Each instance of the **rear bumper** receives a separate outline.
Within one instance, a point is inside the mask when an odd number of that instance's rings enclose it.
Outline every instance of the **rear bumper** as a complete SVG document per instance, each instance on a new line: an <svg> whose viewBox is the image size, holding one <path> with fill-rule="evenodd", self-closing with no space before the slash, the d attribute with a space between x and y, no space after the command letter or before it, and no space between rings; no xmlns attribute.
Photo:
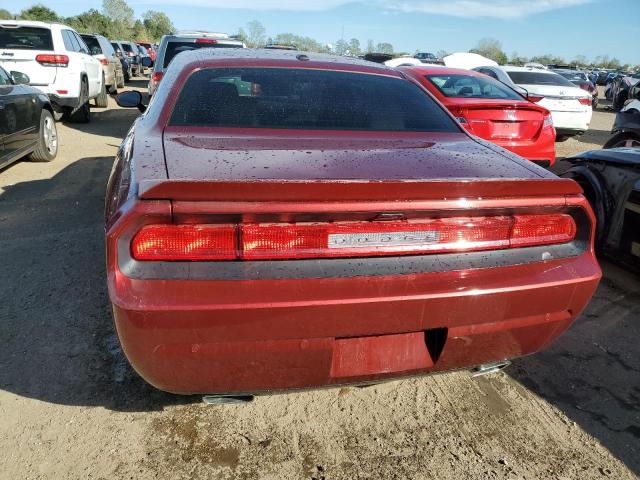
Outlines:
<svg viewBox="0 0 640 480"><path fill-rule="evenodd" d="M588 129L592 114L591 107L588 107L588 111L576 112L572 112L552 111L552 117L557 136L564 135L578 135L583 133Z"/></svg>
<svg viewBox="0 0 640 480"><path fill-rule="evenodd" d="M157 388L177 393L251 393L375 381L389 378L458 369L533 353L549 344L571 324L592 296L601 274L592 252L588 250L578 256L522 265L410 274L332 278L213 280L166 280L136 279L125 276L118 268L109 268L109 288L116 328L126 356L141 376Z"/></svg>
<svg viewBox="0 0 640 480"><path fill-rule="evenodd" d="M535 140L518 142L500 141L494 142L498 145L522 157L540 164L550 166L554 164L555 160L555 141L556 135L554 129L550 128L546 128Z"/></svg>

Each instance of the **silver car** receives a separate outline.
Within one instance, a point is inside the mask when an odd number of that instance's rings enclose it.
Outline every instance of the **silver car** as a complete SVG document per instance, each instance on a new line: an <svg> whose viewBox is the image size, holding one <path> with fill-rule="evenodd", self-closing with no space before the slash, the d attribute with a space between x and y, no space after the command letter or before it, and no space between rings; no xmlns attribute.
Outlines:
<svg viewBox="0 0 640 480"><path fill-rule="evenodd" d="M124 87L124 79L122 66L120 60L117 58L116 53L110 42L104 36L97 34L82 34L80 35L88 47L91 55L95 58L99 60L102 66L106 88L109 94L113 94L117 93L117 89Z"/></svg>

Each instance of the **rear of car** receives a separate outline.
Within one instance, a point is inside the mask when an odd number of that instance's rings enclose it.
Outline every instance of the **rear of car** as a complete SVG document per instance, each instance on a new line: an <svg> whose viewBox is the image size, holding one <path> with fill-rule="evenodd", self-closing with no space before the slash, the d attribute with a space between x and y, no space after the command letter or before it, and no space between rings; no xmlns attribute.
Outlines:
<svg viewBox="0 0 640 480"><path fill-rule="evenodd" d="M456 118L469 132L546 167L552 166L555 161L555 133L550 112L540 106L528 101L515 91L502 83L487 76L473 71L443 68L401 68L401 70L427 88Z"/></svg>
<svg viewBox="0 0 640 480"><path fill-rule="evenodd" d="M137 77L141 72L140 53L136 44L132 42L124 41L120 40L118 42L121 47L123 52L123 56L126 57L131 67L132 75Z"/></svg>
<svg viewBox="0 0 640 480"><path fill-rule="evenodd" d="M590 79L586 72L564 69L553 69L552 71L560 75L568 80L576 86L588 92L592 97L592 108L595 109L598 104L598 91L596 86Z"/></svg>
<svg viewBox="0 0 640 480"><path fill-rule="evenodd" d="M154 94L168 66L175 56L183 52L205 48L246 48L245 44L241 41L230 38L227 34L220 33L198 32L185 32L172 35L166 35L161 38L148 87L148 92L151 97Z"/></svg>
<svg viewBox="0 0 640 480"><path fill-rule="evenodd" d="M80 35L89 49L90 54L100 62L104 76L106 88L109 93L117 93L117 84L120 84L118 77L122 77L122 68L111 43L103 36L95 34L82 34Z"/></svg>
<svg viewBox="0 0 640 480"><path fill-rule="evenodd" d="M87 46L77 32L70 27L60 24L31 21L3 20L0 23L0 58L6 70L15 70L29 75L31 85L48 94L56 111L76 112L81 110L83 121L88 121L88 101L99 95L103 87L101 71L99 62L90 56Z"/></svg>
<svg viewBox="0 0 640 480"><path fill-rule="evenodd" d="M108 186L106 212L107 279L117 332L128 360L143 377L158 388L177 393L247 393L368 382L485 364L531 353L547 345L569 326L591 297L601 275L592 248L593 216L575 181L562 180L527 161L470 137L426 91L394 70L340 57L271 50L230 53L210 50L176 56L146 113L138 120L121 146Z"/></svg>
<svg viewBox="0 0 640 480"><path fill-rule="evenodd" d="M545 108L551 112L558 142L570 137L582 134L588 130L592 114L592 99L590 94L572 84L569 80L553 72L522 67L504 67L513 82L528 91L530 100Z"/></svg>

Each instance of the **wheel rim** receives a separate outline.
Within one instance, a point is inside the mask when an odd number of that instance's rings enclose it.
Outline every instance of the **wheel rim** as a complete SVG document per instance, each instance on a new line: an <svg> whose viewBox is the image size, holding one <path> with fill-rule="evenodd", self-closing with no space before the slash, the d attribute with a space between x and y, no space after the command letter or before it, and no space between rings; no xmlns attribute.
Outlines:
<svg viewBox="0 0 640 480"><path fill-rule="evenodd" d="M44 123L43 134L44 144L47 151L50 155L54 155L57 151L58 142L57 137L57 132L54 121L51 117L46 117Z"/></svg>
<svg viewBox="0 0 640 480"><path fill-rule="evenodd" d="M636 139L624 139L619 142L615 144L614 144L612 148L625 147L640 147L640 140Z"/></svg>

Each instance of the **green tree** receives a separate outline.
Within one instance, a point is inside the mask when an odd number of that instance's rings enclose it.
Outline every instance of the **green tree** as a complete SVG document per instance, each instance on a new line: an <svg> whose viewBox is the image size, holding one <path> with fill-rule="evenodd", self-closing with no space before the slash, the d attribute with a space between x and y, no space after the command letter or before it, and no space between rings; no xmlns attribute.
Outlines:
<svg viewBox="0 0 640 480"><path fill-rule="evenodd" d="M77 30L77 31L85 33L96 33L111 39L113 32L113 22L107 16L95 9L91 9L86 12L80 14L76 16L65 19L65 23Z"/></svg>
<svg viewBox="0 0 640 480"><path fill-rule="evenodd" d="M13 19L14 17L8 10L4 9L0 9L0 20L2 20Z"/></svg>
<svg viewBox="0 0 640 480"><path fill-rule="evenodd" d="M103 13L113 21L113 36L117 39L127 39L131 38L133 34L134 16L134 10L127 4L126 0L103 0Z"/></svg>
<svg viewBox="0 0 640 480"><path fill-rule="evenodd" d="M360 43L358 39L354 38L351 38L348 44L348 51L351 56L357 56L361 55Z"/></svg>
<svg viewBox="0 0 640 480"><path fill-rule="evenodd" d="M498 63L499 64L506 64L508 60L506 53L502 49L502 45L500 41L492 38L484 38L480 40L475 48L470 50L471 53L477 53Z"/></svg>
<svg viewBox="0 0 640 480"><path fill-rule="evenodd" d="M169 34L175 31L175 28L168 16L164 12L149 10L143 14L143 23L150 40L157 42L164 35Z"/></svg>
<svg viewBox="0 0 640 480"><path fill-rule="evenodd" d="M528 58L524 56L520 56L517 52L513 52L509 58L508 63L511 65L518 66L522 66L528 62Z"/></svg>
<svg viewBox="0 0 640 480"><path fill-rule="evenodd" d="M369 39L367 40L366 53L374 53L375 49L375 47L374 43L372 39Z"/></svg>
<svg viewBox="0 0 640 480"><path fill-rule="evenodd" d="M393 46L392 44L385 42L381 42L383 43L378 43L376 47L376 53L381 53L388 54L392 55L394 51Z"/></svg>
<svg viewBox="0 0 640 480"><path fill-rule="evenodd" d="M262 23L256 20L253 20L246 25L247 29L247 38L246 40L247 46L255 48L264 46L266 39L266 30Z"/></svg>
<svg viewBox="0 0 640 480"><path fill-rule="evenodd" d="M37 4L27 9L22 10L19 15L19 18L23 20L29 20L49 22L57 22L61 20L57 13L49 8L41 4Z"/></svg>
<svg viewBox="0 0 640 480"><path fill-rule="evenodd" d="M345 55L348 50L348 44L344 39L340 39L336 41L334 46L334 50L337 55Z"/></svg>
<svg viewBox="0 0 640 480"><path fill-rule="evenodd" d="M141 20L135 20L134 24L132 28L132 38L136 41L146 41L144 42L150 41L150 37L148 32L144 24Z"/></svg>

